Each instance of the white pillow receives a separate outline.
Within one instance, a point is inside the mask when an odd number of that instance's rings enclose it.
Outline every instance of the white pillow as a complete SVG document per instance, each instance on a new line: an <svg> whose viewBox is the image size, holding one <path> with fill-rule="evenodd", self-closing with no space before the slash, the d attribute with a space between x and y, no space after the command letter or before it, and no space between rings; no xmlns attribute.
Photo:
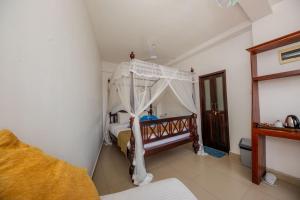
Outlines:
<svg viewBox="0 0 300 200"><path fill-rule="evenodd" d="M118 112L118 122L121 124L126 124L127 123L128 124L130 120L130 114L126 113L124 113Z"/></svg>

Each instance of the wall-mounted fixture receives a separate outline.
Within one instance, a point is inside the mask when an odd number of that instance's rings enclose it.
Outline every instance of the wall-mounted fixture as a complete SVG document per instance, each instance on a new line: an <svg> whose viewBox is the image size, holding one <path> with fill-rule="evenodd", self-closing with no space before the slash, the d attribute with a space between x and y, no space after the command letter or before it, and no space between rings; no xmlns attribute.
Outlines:
<svg viewBox="0 0 300 200"><path fill-rule="evenodd" d="M290 62L299 61L300 61L300 45L295 45L297 46L294 46L286 48L279 50L279 60L280 64L285 64Z"/></svg>

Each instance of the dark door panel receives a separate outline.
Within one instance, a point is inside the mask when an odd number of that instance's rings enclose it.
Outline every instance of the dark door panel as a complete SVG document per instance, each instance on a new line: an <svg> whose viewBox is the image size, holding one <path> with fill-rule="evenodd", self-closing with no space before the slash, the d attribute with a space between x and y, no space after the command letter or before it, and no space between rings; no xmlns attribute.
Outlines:
<svg viewBox="0 0 300 200"><path fill-rule="evenodd" d="M228 117L227 99L226 86L226 75L225 71L210 74L199 77L200 91L200 96L202 123L202 133L203 141L204 145L224 151L229 153L230 147L229 140Z"/></svg>

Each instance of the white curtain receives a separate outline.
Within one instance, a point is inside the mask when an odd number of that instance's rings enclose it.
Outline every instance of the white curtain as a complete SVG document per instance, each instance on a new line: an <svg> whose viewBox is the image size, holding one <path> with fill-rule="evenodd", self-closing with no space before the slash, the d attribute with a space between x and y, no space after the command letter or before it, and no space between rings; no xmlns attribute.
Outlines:
<svg viewBox="0 0 300 200"><path fill-rule="evenodd" d="M200 147L198 153L200 155L206 155L206 153L204 151L202 137L201 130L200 113L200 109L197 108L195 100L193 97L195 94L193 90L195 89L192 84L194 83L186 81L171 80L170 82L169 80L169 85L175 95L179 100L183 106L184 106L191 112L197 114L197 132L199 136L199 143Z"/></svg>
<svg viewBox="0 0 300 200"><path fill-rule="evenodd" d="M193 97L193 89L192 82L182 81L175 80L171 80L169 83L169 85L172 90L176 96L182 104L184 106L191 112L194 113L198 113L195 104Z"/></svg>
<svg viewBox="0 0 300 200"><path fill-rule="evenodd" d="M197 110L193 97L193 86L192 84L195 80L192 73L188 72L180 71L176 69L137 60L134 60L129 63L121 63L113 77L113 83L116 85L122 104L134 119L132 130L135 138L135 155L134 162L135 168L133 176L134 184L139 185L143 185L152 181L153 175L146 172L144 160L144 149L140 130L139 117L143 112L146 109L160 96L165 89L169 86L182 104L184 106L191 112L198 114L198 119L200 118L199 113ZM131 83L130 73L133 73L134 104L133 108L130 101L130 90L132 82ZM199 145L202 151L202 139ZM201 132L199 131L199 136L201 139ZM200 127L199 120L198 121L198 127Z"/></svg>
<svg viewBox="0 0 300 200"><path fill-rule="evenodd" d="M133 176L134 184L139 185L143 185L151 182L153 178L152 174L146 172L144 160L144 149L142 141L140 126L139 121L139 117L143 112L146 109L155 101L166 88L168 85L168 81L161 79L156 83L156 87L151 90L151 96L148 88L149 84L147 80L141 80L141 76L139 79L134 79L134 97L135 95L134 102L135 108L133 112L134 120L133 127L133 131L135 139L135 168Z"/></svg>
<svg viewBox="0 0 300 200"><path fill-rule="evenodd" d="M123 77L123 78L116 80L115 84L118 95L120 99L124 109L125 110L129 113L132 113L132 109L130 103L130 89L131 81L129 77Z"/></svg>
<svg viewBox="0 0 300 200"><path fill-rule="evenodd" d="M107 144L111 144L111 140L109 136L108 129L109 123L108 106L108 100L110 96L109 92L110 92L109 88L109 84L108 81L111 75L105 72L104 71L102 77L103 89L102 87L103 91L103 125L104 143Z"/></svg>

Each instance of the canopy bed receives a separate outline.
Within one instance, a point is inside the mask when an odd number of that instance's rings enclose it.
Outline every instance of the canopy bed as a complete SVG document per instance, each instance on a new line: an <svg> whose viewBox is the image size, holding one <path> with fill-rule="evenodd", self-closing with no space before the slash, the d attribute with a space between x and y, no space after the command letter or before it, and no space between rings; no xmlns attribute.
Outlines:
<svg viewBox="0 0 300 200"><path fill-rule="evenodd" d="M116 109L109 114L108 119L110 124L105 132L105 138L111 138L112 142L117 144L127 156L130 162L129 172L135 185L143 185L151 182L153 175L146 172L144 161L144 156L148 156L177 146L185 143L192 142L195 154L204 155L201 135L198 130L199 118L197 118L198 110L195 104L194 84L196 81L193 71L189 72L181 71L175 68L172 68L135 59L134 54L130 53L131 62L120 64L110 80L110 90L116 90L120 99L122 109ZM153 116L152 103L168 88L170 88L183 106L193 114L190 115L159 119ZM141 117L145 112L146 108L150 118L146 117L146 120L142 120L145 116ZM126 114L128 122L130 117L130 123L126 123Z"/></svg>

